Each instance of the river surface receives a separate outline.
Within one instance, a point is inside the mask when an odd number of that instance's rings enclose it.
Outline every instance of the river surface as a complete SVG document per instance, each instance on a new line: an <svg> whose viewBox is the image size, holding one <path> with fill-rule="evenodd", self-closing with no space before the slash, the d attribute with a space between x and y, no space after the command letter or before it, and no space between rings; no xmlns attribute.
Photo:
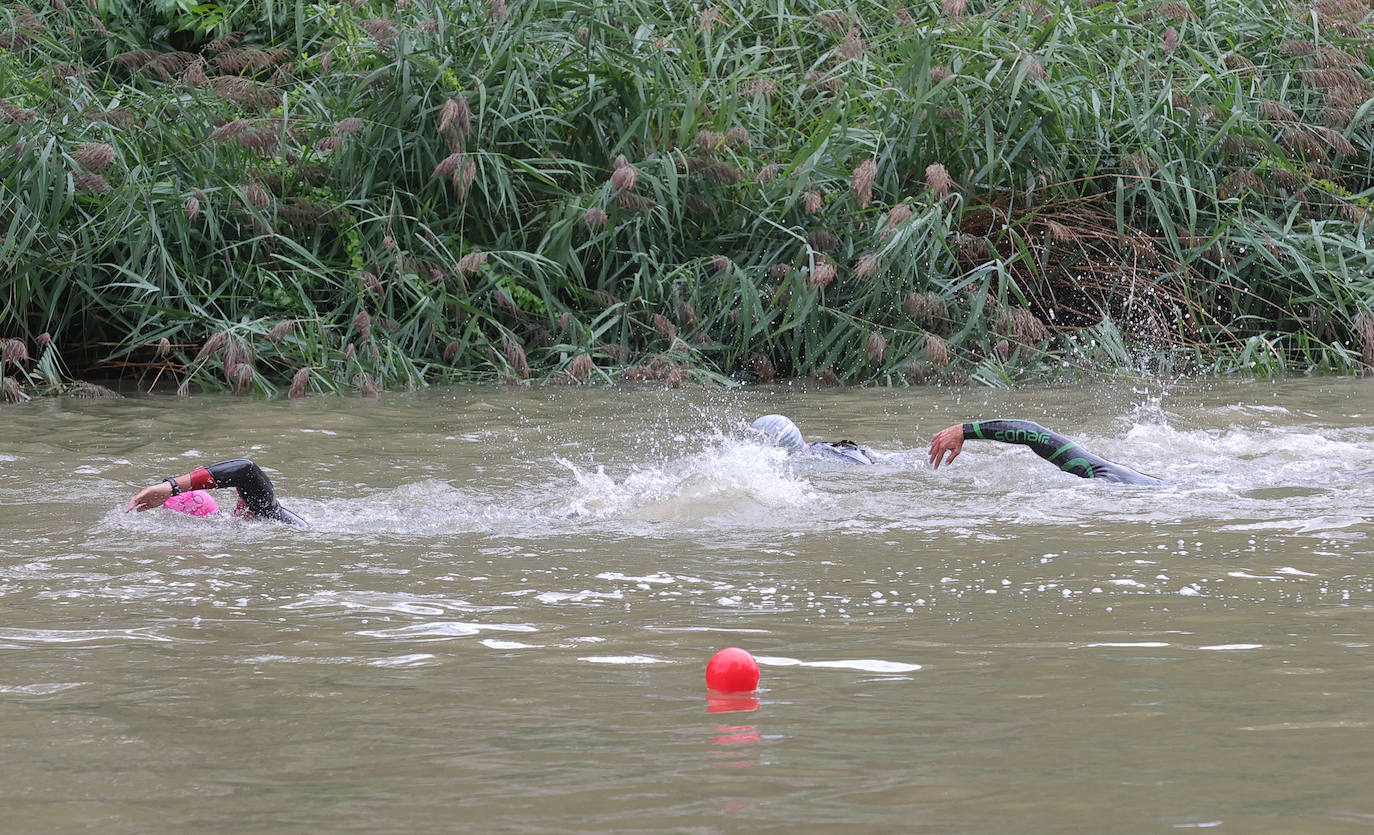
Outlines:
<svg viewBox="0 0 1374 835"><path fill-rule="evenodd" d="M191 832L675 831L1058 832L1342 832L1374 828L1374 380L1298 379L1269 382L1129 382L1065 389L812 389L783 386L736 391L465 388L276 403L220 396L47 401L0 407L0 801L5 831ZM309 528L122 509L137 488L208 462L243 456L259 462ZM1162 487L1111 486L1062 474L1025 448L971 440L954 464L933 472L924 461L929 435L964 418L1032 418L1107 457L1173 481ZM860 440L886 454L876 466L817 465L747 441L743 426L765 412L789 413L810 438ZM763 668L754 696L712 697L702 679L707 659L725 645L749 649Z"/></svg>

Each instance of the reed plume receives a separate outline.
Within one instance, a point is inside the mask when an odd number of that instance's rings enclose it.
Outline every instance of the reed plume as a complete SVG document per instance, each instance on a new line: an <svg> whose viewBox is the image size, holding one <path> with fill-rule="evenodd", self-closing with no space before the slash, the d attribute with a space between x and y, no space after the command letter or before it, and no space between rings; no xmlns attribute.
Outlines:
<svg viewBox="0 0 1374 835"><path fill-rule="evenodd" d="M877 169L877 163L872 158L864 160L852 173L850 183L851 189L860 208L866 208L872 201L872 186L876 177Z"/></svg>
<svg viewBox="0 0 1374 835"><path fill-rule="evenodd" d="M569 365L569 374L576 380L580 382L584 382L596 371L596 364L587 353L581 353L574 358Z"/></svg>

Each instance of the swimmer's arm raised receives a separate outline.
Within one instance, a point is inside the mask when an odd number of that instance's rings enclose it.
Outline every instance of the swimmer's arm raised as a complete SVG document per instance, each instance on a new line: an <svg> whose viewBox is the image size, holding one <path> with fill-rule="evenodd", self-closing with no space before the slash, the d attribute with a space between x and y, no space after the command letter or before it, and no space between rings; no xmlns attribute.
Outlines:
<svg viewBox="0 0 1374 835"><path fill-rule="evenodd" d="M929 460L934 469L951 462L961 453L964 440L973 439L991 440L1028 446L1040 457L1053 461L1056 454L1076 445L1071 440L1032 421L999 419L968 422L953 425L937 433L932 439L929 451Z"/></svg>
<svg viewBox="0 0 1374 835"><path fill-rule="evenodd" d="M129 502L125 512L142 511L161 507L166 500L175 493L224 487L235 487L248 510L257 515L271 515L277 506L271 482L258 466L248 459L234 459L199 468L181 476L170 477L157 484L143 488ZM173 490L172 482L176 482L176 491Z"/></svg>

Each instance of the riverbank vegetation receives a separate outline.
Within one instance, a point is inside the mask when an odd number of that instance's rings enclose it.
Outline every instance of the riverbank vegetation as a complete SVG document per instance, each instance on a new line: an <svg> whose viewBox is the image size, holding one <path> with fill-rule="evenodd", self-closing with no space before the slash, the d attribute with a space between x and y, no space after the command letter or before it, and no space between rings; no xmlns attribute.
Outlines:
<svg viewBox="0 0 1374 835"><path fill-rule="evenodd" d="M18 0L0 9L0 379L10 400L97 375L177 390L221 389L270 395L405 388L452 380L724 382L810 376L828 382L1008 384L1098 369L1174 373L1358 371L1374 364L1374 251L1367 241L1374 205L1370 0L1083 3L1079 0L662 3L649 0L423 0L190 4L180 0Z"/></svg>

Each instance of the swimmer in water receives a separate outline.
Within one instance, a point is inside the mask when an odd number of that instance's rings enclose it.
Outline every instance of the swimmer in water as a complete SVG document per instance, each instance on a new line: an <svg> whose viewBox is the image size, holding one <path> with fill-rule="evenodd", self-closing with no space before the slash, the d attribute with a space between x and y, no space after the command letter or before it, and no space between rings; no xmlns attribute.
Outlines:
<svg viewBox="0 0 1374 835"><path fill-rule="evenodd" d="M1068 438L1031 421L1001 419L959 423L942 430L931 439L929 458L933 470L951 462L961 453L964 440L988 440L1024 445L1065 472L1084 478L1135 485L1160 484L1161 480L1100 457ZM769 415L757 419L751 426L751 434L799 454L814 454L858 464L871 464L878 459L872 451L848 441L833 443L806 443L795 423L781 415Z"/></svg>
<svg viewBox="0 0 1374 835"><path fill-rule="evenodd" d="M796 424L785 416L775 414L759 417L750 425L750 434L760 440L780 446L792 453L858 464L872 464L879 458L872 450L847 440L832 442L806 442Z"/></svg>
<svg viewBox="0 0 1374 835"><path fill-rule="evenodd" d="M254 519L270 519L301 528L309 527L303 519L280 505L276 499L271 481L257 465L246 459L234 459L199 468L181 476L165 478L163 482L141 489L129 502L126 512L166 507L199 516L208 515L218 509L212 497L202 491L230 486L238 491L239 501L233 515Z"/></svg>

